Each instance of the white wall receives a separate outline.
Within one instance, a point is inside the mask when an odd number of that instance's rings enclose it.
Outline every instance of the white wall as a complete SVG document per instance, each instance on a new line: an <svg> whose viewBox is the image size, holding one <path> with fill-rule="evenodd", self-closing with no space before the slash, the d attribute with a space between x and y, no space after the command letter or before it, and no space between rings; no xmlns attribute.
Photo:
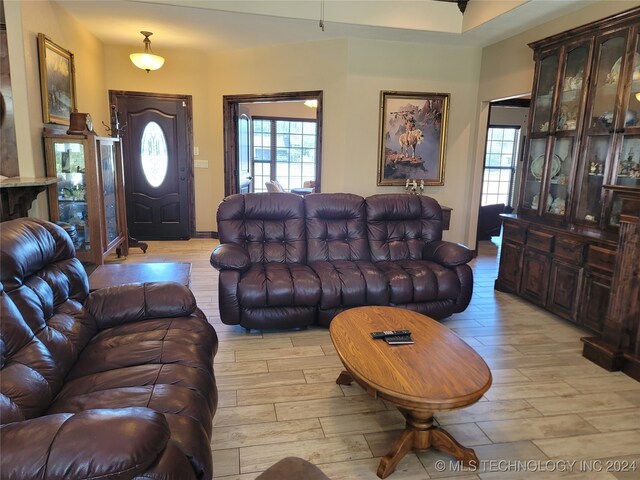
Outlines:
<svg viewBox="0 0 640 480"><path fill-rule="evenodd" d="M445 239L466 243L471 235L468 230L467 209L472 159L470 154L475 143L476 127L473 122L477 114L477 91L480 69L481 49L443 46L436 48L427 48L423 45L365 40L351 40L349 44L347 89L346 96L348 100L344 124L348 134L340 156L342 169L340 173L341 183L337 185L337 189L364 195L379 193L404 192L404 187L376 186L379 145L380 92L384 90L418 92L450 93L449 122L447 132L444 186L425 187L425 194L434 197L442 204L453 208L450 231L445 233Z"/></svg>

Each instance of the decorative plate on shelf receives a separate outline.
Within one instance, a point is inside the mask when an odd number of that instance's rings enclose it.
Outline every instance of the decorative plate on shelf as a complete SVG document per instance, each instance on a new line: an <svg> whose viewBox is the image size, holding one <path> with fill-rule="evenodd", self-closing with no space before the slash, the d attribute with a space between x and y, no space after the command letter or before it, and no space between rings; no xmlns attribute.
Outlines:
<svg viewBox="0 0 640 480"><path fill-rule="evenodd" d="M544 163L544 155L539 155L541 156L536 157L531 163L530 169L533 176L538 180L540 180L542 176L542 174Z"/></svg>
<svg viewBox="0 0 640 480"><path fill-rule="evenodd" d="M542 178L544 163L544 153L536 158L532 161L530 169L533 176L538 180ZM552 158L551 173L551 178L553 178L559 173L561 168L562 160L556 153Z"/></svg>
<svg viewBox="0 0 640 480"><path fill-rule="evenodd" d="M622 61L622 57L620 57L614 64L607 79L607 83L617 83L619 79L620 68ZM633 63L634 67L632 75L632 79L636 80L636 79L640 78L640 55L636 52L634 55L634 61Z"/></svg>

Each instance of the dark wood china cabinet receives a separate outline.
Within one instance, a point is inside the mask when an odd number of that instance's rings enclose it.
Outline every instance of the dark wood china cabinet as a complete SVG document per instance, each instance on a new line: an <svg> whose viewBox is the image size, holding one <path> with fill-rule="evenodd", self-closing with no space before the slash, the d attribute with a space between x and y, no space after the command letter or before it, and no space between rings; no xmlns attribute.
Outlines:
<svg viewBox="0 0 640 480"><path fill-rule="evenodd" d="M605 335L619 244L622 203L640 197L640 7L530 44L534 52L535 70L518 210L516 214L504 215L503 241L496 289L516 294L564 318L587 328L598 335ZM640 299L634 297L627 299L632 310Z"/></svg>

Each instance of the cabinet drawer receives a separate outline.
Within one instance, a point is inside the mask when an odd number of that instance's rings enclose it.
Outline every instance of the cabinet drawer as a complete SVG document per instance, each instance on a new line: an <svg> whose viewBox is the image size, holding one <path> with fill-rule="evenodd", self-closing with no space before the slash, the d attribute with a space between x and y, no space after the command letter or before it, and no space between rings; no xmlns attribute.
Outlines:
<svg viewBox="0 0 640 480"><path fill-rule="evenodd" d="M510 223L505 222L503 226L503 238L509 240L514 243L524 244L526 239L526 228L522 226Z"/></svg>
<svg viewBox="0 0 640 480"><path fill-rule="evenodd" d="M592 267L612 273L614 270L615 264L616 252L605 248L594 246L590 246L588 250L587 259L587 264Z"/></svg>
<svg viewBox="0 0 640 480"><path fill-rule="evenodd" d="M554 252L556 257L560 257L577 263L582 264L584 254L585 244L575 240L560 237L556 239Z"/></svg>
<svg viewBox="0 0 640 480"><path fill-rule="evenodd" d="M533 248L539 251L547 253L553 251L554 236L550 234L543 232L535 230L529 230L527 237L527 247Z"/></svg>

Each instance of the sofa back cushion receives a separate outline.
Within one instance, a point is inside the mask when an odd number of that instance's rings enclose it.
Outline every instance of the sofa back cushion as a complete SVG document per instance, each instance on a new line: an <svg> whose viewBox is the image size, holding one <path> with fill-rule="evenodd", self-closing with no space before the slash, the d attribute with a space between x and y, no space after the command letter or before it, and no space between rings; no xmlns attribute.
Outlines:
<svg viewBox="0 0 640 480"><path fill-rule="evenodd" d="M356 195L343 193L320 193L304 197L306 216L307 240L307 253L309 262L322 261L349 260L353 261L370 259L367 233L366 212L364 198Z"/></svg>
<svg viewBox="0 0 640 480"><path fill-rule="evenodd" d="M302 263L306 262L306 246L304 208L303 197L289 193L252 193L227 196L218 207L217 218L220 243L233 243L241 246L247 250L252 263Z"/></svg>
<svg viewBox="0 0 640 480"><path fill-rule="evenodd" d="M61 375L53 359L47 349L33 333L22 317L18 310L3 289L0 293L0 313L2 320L0 324L0 366L1 370L0 395L0 423L4 424L36 417L41 415L52 401L54 389L59 387L61 380Z"/></svg>
<svg viewBox="0 0 640 480"><path fill-rule="evenodd" d="M88 294L88 279L83 266L75 257L74 247L68 234L55 224L32 218L22 218L2 223L0 227L0 279L3 287L2 312L2 391L6 398L22 397L21 392L29 388L26 384L35 380L46 383L48 396L41 394L33 397L38 407L47 407L39 402L53 397L61 387L63 380L80 353L97 331L95 320L84 310L83 303ZM7 376L4 369L14 358L30 374ZM37 414L38 408L32 406L25 408L26 416ZM29 334L23 332L25 326L29 329ZM6 391L15 393L6 395Z"/></svg>
<svg viewBox="0 0 640 480"><path fill-rule="evenodd" d="M365 202L367 215L369 247L372 261L376 262L381 261L416 260L422 258L422 250L427 243L442 239L442 212L439 204L432 197L403 194L379 194L366 198Z"/></svg>

